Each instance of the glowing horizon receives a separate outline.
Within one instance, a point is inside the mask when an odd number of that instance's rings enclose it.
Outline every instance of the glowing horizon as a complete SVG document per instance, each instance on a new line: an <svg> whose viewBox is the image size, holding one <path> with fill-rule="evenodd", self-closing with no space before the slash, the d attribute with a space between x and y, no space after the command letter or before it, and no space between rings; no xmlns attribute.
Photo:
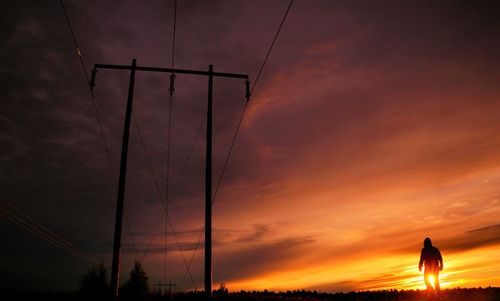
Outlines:
<svg viewBox="0 0 500 301"><path fill-rule="evenodd" d="M283 272L271 273L258 278L225 283L230 291L247 290L259 290L280 291L302 289L306 289L322 291L335 291L327 289L321 289L322 285L326 286L333 281L343 282L352 281L360 286L355 291L372 290L383 290L394 289L403 290L415 289L426 290L423 273L418 271L418 257L407 255L392 256L383 258L368 259L352 264L341 266L335 264L328 266L320 266L312 268L306 268ZM483 256L493 257L500 252L500 246L493 246L449 255L445 268L439 275L439 281L442 289L451 288L488 287L500 280L500 275L495 274L499 267L494 260L486 259ZM482 272L474 277L472 272L478 270ZM372 265L367 265L365 261L370 261ZM387 264L394 261L399 261L399 263ZM474 263L477 267L470 267ZM383 278L394 278L389 280Z"/></svg>

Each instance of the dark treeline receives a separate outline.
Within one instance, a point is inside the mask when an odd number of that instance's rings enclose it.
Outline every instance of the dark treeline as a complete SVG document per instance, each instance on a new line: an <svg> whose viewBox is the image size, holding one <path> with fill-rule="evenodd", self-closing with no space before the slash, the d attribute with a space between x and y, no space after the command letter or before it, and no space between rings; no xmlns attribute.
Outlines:
<svg viewBox="0 0 500 301"><path fill-rule="evenodd" d="M420 301L425 300L456 301L496 301L500 300L500 288L494 287L486 288L464 288L446 289L442 290L439 296L424 291L414 290L405 290L369 291L342 293L325 293L314 291L308 291L302 290L281 292L259 291L250 291L228 292L225 290L218 290L214 291L213 300L234 300L239 301L268 300L299 301L304 300L317 301L363 301L367 300L380 301ZM71 293L49 292L33 292L5 291L0 293L0 299L5 300L73 300L77 301L84 300L109 300L109 298L92 296L92 297L82 295L77 292ZM149 294L132 298L123 298L129 300L149 300L153 301L168 300L205 300L203 292L196 292L176 293L172 297Z"/></svg>

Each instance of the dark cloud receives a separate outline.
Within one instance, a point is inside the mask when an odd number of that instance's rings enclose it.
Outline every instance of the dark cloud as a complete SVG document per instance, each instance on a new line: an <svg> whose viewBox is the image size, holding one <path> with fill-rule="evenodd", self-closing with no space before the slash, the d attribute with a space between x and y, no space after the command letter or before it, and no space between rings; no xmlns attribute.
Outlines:
<svg viewBox="0 0 500 301"><path fill-rule="evenodd" d="M255 227L254 232L248 235L239 238L234 242L243 242L241 243L248 242L255 242L259 241L272 231L268 225L260 224L256 224Z"/></svg>
<svg viewBox="0 0 500 301"><path fill-rule="evenodd" d="M500 225L496 224L498 225L494 225L471 230L458 237L446 240L440 241L440 248L447 251L451 252L455 252L466 251L481 247L490 246L500 244Z"/></svg>
<svg viewBox="0 0 500 301"><path fill-rule="evenodd" d="M215 203L217 227L214 231L219 280L242 279L291 264L315 248L316 235L278 232L274 223L278 215L309 202L307 194L358 185L357 191L372 192L396 183L439 185L498 165L498 101L499 55L498 4L490 2L353 2L297 1L292 9L252 99ZM108 260L112 239L116 184L119 162L128 72L99 70L94 92L112 161L109 167L90 95L59 2L11 1L5 4L0 33L0 79L4 96L0 112L0 194L36 220L77 245ZM180 68L206 69L212 63L218 71L248 73L254 80L288 2L185 1L178 2L175 65ZM128 64L136 57L140 65L170 66L173 4L167 1L140 3L130 1L64 1L88 69L95 63ZM160 203L165 200L168 102L168 75L138 72L133 110L137 124L132 123L125 209L137 247L144 251L164 212ZM173 103L169 211L182 250L192 252L203 223L204 171L204 118L206 107L206 78L178 75ZM34 287L72 290L87 265L58 252L2 219L0 234L12 244L2 249L1 269L12 275L9 287L23 278L19 270L31 270L29 283ZM214 103L214 186L218 178L244 103L244 84L236 80L216 79ZM455 251L496 243L497 226L464 234L460 239L442 241L443 248ZM134 246L124 229L124 252L131 263ZM163 253L161 233L152 243L152 256ZM307 213L298 211L286 219L297 220ZM152 259L152 280L160 273ZM168 254L174 253L177 244L170 239ZM330 207L357 200L353 199L331 202ZM340 282L332 287L353 287L350 282ZM192 156L186 164L186 157L194 142ZM468 208L454 211L467 216ZM305 211L318 210L313 203Z"/></svg>
<svg viewBox="0 0 500 301"><path fill-rule="evenodd" d="M500 229L500 224L495 224L497 225L494 225L483 227L468 231L467 233L483 233L485 232L498 231L496 230Z"/></svg>
<svg viewBox="0 0 500 301"><path fill-rule="evenodd" d="M301 261L301 253L308 248L314 248L315 238L309 237L298 236L278 240L274 240L263 243L255 242L251 245L246 247L236 249L236 252L229 252L222 249L216 249L214 261L217 265L217 273L216 275L217 281L226 282L230 280L237 280L254 277L260 275L265 271L271 271L286 266L292 266Z"/></svg>
<svg viewBox="0 0 500 301"><path fill-rule="evenodd" d="M227 246L250 243L256 243L260 242L273 233L271 225L257 224L250 229L223 229L215 228L212 230L214 238L212 242L215 249ZM172 244L167 247L167 252L176 252L180 250L190 252L201 250L204 248L204 229L194 229L190 230L173 232L167 231L167 239L176 240L176 245ZM138 250L142 251L148 249L148 253L161 253L165 252L163 243L165 237L164 233L158 233L154 240L150 242L145 240L151 238L151 233L147 232L135 232L131 234L137 239L141 241L134 244ZM88 245L85 246L93 250L99 250L104 253L104 248L111 248L111 241L103 243L94 246ZM300 243L300 239L289 239L278 242L286 244ZM125 243L125 251L130 252L134 251L134 246L130 243Z"/></svg>
<svg viewBox="0 0 500 301"><path fill-rule="evenodd" d="M432 240L434 245L438 247L443 253L454 253L468 251L478 248L490 246L499 245L500 241L499 237L500 225L492 225L474 229L460 233L451 237L443 237L440 235L439 227L428 227L424 229L420 229L418 233L436 233L439 237L433 237L432 235L428 235ZM422 238L418 241L410 242L406 242L406 246L395 246L397 251L403 253L417 253L423 246L423 239L426 237L419 234ZM405 237L403 233L387 235L386 238L396 240L400 240L401 237ZM450 227L456 226L461 223L454 224L456 225L451 224ZM407 237L413 237L410 233Z"/></svg>

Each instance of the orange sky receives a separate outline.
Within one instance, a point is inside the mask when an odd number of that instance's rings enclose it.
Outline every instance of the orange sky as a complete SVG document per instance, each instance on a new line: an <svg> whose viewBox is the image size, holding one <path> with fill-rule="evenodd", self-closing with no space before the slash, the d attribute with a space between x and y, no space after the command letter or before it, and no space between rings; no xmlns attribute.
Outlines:
<svg viewBox="0 0 500 301"><path fill-rule="evenodd" d="M500 286L500 56L500 41L497 3L450 1L353 1L295 0L250 102L214 206L214 288L225 282L229 289L313 289L329 291L424 288L418 262L424 238L429 236L444 255L444 269L441 276L443 287ZM116 186L109 169L117 176L122 138L123 114L129 75L125 72L100 70L94 92L111 158L109 167L95 113L74 47L59 7L46 3L18 2L9 6L3 36L1 81L5 83L6 104L0 111L0 122L4 129L0 135L0 195L50 229L110 265ZM178 237L167 231L166 279L164 275L164 224L160 222L159 235L152 237L164 213L158 201L164 201L166 186L168 76L137 72L133 111L141 132L132 123L127 174L125 211L131 234L124 228L121 279L126 279L136 257L142 257L151 239L151 249L143 263L152 284L172 280L180 290L201 288L203 281L203 245L193 254L203 223L204 195L204 131L194 140L206 113L206 79L177 74L172 115L169 213ZM212 63L216 71L248 74L253 83L289 1L182 1L178 3L175 67L205 70ZM170 1L65 1L86 63L127 64L135 57L142 66L170 66L172 7ZM73 290L89 265L33 237L0 218L0 233L8 243L0 265L12 286ZM214 187L219 176L244 102L244 81L217 78L214 83ZM193 280L185 276L185 263L194 257L191 269ZM183 165L194 141L192 157ZM158 182L159 196L149 166Z"/></svg>
<svg viewBox="0 0 500 301"><path fill-rule="evenodd" d="M498 88L491 85L498 80L483 81L480 72L468 65L460 66L447 62L437 62L433 70L406 78L400 76L401 70L384 72L367 68L345 72L335 72L336 60L324 61L311 70L306 68L323 48L335 51L335 46L314 45L305 53L303 61L296 62L287 76L277 72L254 98L245 122L244 134L256 146L260 174L248 182L234 182L221 192L223 200L215 206L214 221L216 245L214 277L217 283L225 282L230 289L267 289L278 290L306 288L330 291L399 288L425 288L417 266L423 239L429 235L443 253L445 265L441 278L444 287L466 287L500 285L499 238L500 139L497 134L500 129ZM371 94L376 100L361 98L359 105L342 103L356 101L336 92L346 89ZM412 82L419 87L409 91L399 87L408 86ZM352 114L350 110L361 111L361 116L341 115ZM447 87L440 84L444 80L451 80ZM274 124L271 120L281 120L281 124ZM371 109L364 113L364 104ZM473 80L474 85L462 84Z"/></svg>
<svg viewBox="0 0 500 301"><path fill-rule="evenodd" d="M251 101L227 176L231 179L221 190L214 212L214 282L225 282L230 289L313 289L332 291L397 288L424 288L424 283L418 269L418 260L424 237L430 236L444 256L445 268L441 276L443 287L500 286L500 264L497 259L500 249L500 200L500 127L499 76L478 43L456 42L453 37L463 31L451 20L441 19L438 9L428 15L424 8L400 12L398 29L386 28L385 20L361 13L348 21L334 21L336 28L349 24L346 35L329 33L326 25L323 29L324 36L314 33L309 37L303 28L312 15L318 18L316 25L327 22L328 16L299 4L291 15L264 80ZM193 229L193 219L202 222L201 216L175 220L183 229ZM201 284L201 252L194 263L195 280ZM417 26L415 22L423 15L429 23L427 30ZM176 272L182 270L178 255L170 254ZM185 242L196 241L197 233L183 236ZM202 202L188 210L201 213ZM299 37L307 42L299 46L292 44ZM174 204L171 210L185 210L181 204ZM228 143L224 141L218 150L224 152Z"/></svg>

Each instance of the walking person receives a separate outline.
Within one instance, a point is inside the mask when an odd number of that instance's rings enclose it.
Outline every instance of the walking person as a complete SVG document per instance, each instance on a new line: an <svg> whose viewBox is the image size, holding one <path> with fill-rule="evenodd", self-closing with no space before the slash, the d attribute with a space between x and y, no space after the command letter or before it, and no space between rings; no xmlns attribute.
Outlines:
<svg viewBox="0 0 500 301"><path fill-rule="evenodd" d="M422 267L424 267L424 280L428 291L433 291L432 282L434 282L434 288L438 293L440 289L439 280L439 271L443 271L443 260L439 249L433 246L431 240L428 236L424 241L424 246L421 251L420 259L419 264L419 271L422 271Z"/></svg>

